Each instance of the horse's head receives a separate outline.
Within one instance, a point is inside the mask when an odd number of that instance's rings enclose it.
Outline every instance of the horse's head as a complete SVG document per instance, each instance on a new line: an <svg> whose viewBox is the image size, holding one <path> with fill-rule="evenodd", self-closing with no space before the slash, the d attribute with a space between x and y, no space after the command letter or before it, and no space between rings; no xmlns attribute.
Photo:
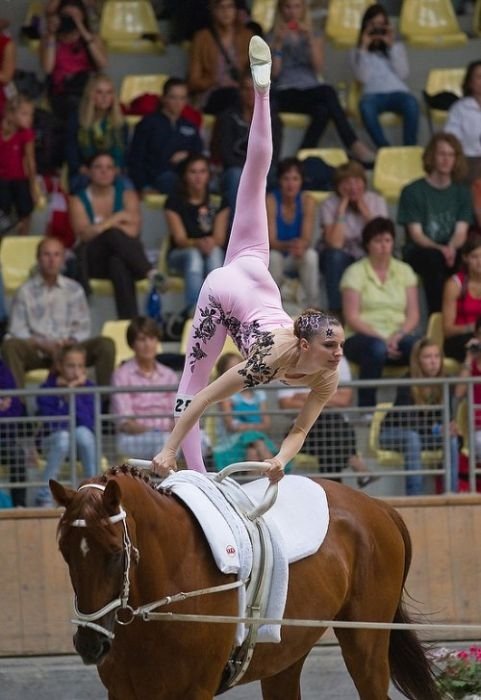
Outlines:
<svg viewBox="0 0 481 700"><path fill-rule="evenodd" d="M121 493L119 485L114 478L102 483L89 483L82 485L77 492L64 487L56 481L50 480L50 489L57 503L66 508L58 527L59 548L68 566L75 595L75 623L79 627L74 637L74 645L85 664L99 664L110 650L117 610L128 607L131 555L138 557L138 551L132 544L126 520L126 514L121 505Z"/></svg>

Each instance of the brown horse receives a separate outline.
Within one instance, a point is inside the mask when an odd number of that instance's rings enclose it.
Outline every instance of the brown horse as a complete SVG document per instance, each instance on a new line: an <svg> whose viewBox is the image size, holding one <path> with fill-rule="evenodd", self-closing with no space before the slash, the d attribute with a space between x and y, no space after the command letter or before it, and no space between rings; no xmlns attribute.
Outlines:
<svg viewBox="0 0 481 700"><path fill-rule="evenodd" d="M216 566L204 536L191 512L172 493L157 490L137 469L125 466L111 468L106 474L87 483L99 485L70 490L51 480L52 495L66 509L59 522L59 546L68 566L80 617L93 620L86 626L80 626L74 637L74 646L86 664L96 664L110 700L211 700L216 694L234 643L235 625L206 622L144 621L137 617L126 627L118 623L118 610L127 600L132 609L169 595L234 582L235 576L222 574ZM324 620L410 622L401 600L411 558L410 536L400 516L389 505L340 484L324 481L330 512L330 523L324 543L315 554L291 565L285 617ZM413 632L397 630L335 629L343 657L361 700L387 700L390 677L401 692L412 700L440 700L424 650ZM283 627L281 644L258 644L242 684L260 679L264 700L300 700L300 676L304 660L325 629L315 628ZM203 615L238 615L238 591L233 589L170 604L162 610Z"/></svg>

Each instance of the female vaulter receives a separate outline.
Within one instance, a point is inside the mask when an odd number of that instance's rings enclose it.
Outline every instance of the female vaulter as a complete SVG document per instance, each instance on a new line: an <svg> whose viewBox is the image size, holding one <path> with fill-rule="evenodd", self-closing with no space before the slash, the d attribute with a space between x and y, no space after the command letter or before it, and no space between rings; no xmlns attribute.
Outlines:
<svg viewBox="0 0 481 700"><path fill-rule="evenodd" d="M272 158L272 145L269 97L271 62L270 49L261 38L254 36L250 41L249 54L255 93L255 103L249 138L246 160L239 186L233 225L223 267L213 270L205 280L198 299L175 407L176 424L164 447L152 460L152 470L162 476L176 468L176 452L181 445L188 468L204 472L199 429L199 419L209 405L229 397L244 388L279 380L287 385L308 386L311 390L292 428L282 443L277 455L266 460L266 476L274 483L283 477L284 467L301 449L307 434L338 385L338 366L343 353L344 331L338 319L315 309L307 309L293 322L282 307L280 292L269 272L269 243L265 196L266 178ZM245 360L208 385L210 373L223 347L227 333L231 336Z"/></svg>

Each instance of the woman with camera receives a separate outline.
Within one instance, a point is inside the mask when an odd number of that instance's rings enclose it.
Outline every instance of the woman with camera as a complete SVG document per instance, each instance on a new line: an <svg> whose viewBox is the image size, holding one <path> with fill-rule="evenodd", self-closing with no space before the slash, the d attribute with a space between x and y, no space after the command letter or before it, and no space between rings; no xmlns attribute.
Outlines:
<svg viewBox="0 0 481 700"><path fill-rule="evenodd" d="M351 50L351 65L355 77L362 85L362 95L359 105L362 121L374 144L378 147L390 146L378 117L385 112L393 112L403 117L403 145L416 145L419 119L419 106L416 99L411 93L405 82L409 73L409 69L406 51L403 43L395 39L394 31L386 11L381 4L373 4L366 9L361 24L357 47Z"/></svg>
<svg viewBox="0 0 481 700"><path fill-rule="evenodd" d="M332 86L319 80L318 75L322 72L324 61L324 50L322 37L313 29L306 0L278 0L275 23L270 42L273 57L272 72L275 82L277 105L280 112L295 112L309 115L311 120L302 140L300 148L316 148L331 119L345 148L354 158L364 163L373 163L374 155L368 147L361 142L349 122L335 90Z"/></svg>
<svg viewBox="0 0 481 700"><path fill-rule="evenodd" d="M105 69L107 65L107 55L105 47L99 36L90 30L85 6L81 0L69 0L61 4L58 12L47 13L46 31L40 41L40 60L42 68L48 77L48 89L51 108L57 118L65 123L72 111L77 111L80 100L90 74L96 71Z"/></svg>
<svg viewBox="0 0 481 700"><path fill-rule="evenodd" d="M467 348L474 350L473 343L481 348L480 341L472 337L475 332L477 319L481 318L481 237L479 233L472 234L461 248L462 266L460 271L450 277L445 283L442 308L444 335L445 336L444 351L447 357L453 358L462 363L467 357Z"/></svg>

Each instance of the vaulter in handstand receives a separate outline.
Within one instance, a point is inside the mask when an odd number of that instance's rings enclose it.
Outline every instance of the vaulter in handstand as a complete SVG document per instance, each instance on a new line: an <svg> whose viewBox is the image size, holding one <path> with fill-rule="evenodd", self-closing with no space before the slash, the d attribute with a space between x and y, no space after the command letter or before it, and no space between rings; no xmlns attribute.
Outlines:
<svg viewBox="0 0 481 700"><path fill-rule="evenodd" d="M223 267L212 271L205 280L198 299L187 349L185 365L176 400L176 424L164 447L152 460L152 470L163 476L176 467L176 453L181 446L188 468L205 472L201 451L199 419L209 405L227 398L245 388L278 380L288 385L309 387L311 391L292 428L283 441L278 454L266 461L266 474L272 483L278 481L284 475L284 467L301 449L307 434L327 402L336 390L338 382L338 366L343 353L344 331L338 319L317 309L306 309L295 321L283 310L279 289L268 271L269 257L269 241L265 198L266 178L272 158L272 142L269 98L271 59L269 47L260 37L254 36L250 41L249 54L255 93L255 102L245 164L240 181L232 230ZM231 336L245 360L209 384L210 373L223 347L227 333Z"/></svg>

